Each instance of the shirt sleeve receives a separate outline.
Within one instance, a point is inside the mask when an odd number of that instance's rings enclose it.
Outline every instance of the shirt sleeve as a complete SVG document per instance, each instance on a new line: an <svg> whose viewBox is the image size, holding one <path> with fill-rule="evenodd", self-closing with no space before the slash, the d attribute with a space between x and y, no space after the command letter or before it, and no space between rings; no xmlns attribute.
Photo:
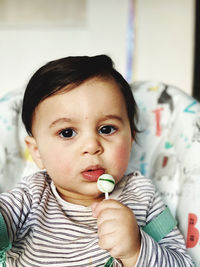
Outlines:
<svg viewBox="0 0 200 267"><path fill-rule="evenodd" d="M186 250L183 242L182 237L179 231L176 227L172 232L159 242L154 241L152 237L151 237L146 233L140 229L141 235L141 248L139 257L135 267L145 266L152 267L160 267L164 266L175 267L189 267L194 266L191 259Z"/></svg>
<svg viewBox="0 0 200 267"><path fill-rule="evenodd" d="M169 266L170 267L185 267L194 266L192 260L187 251L184 240L182 235L176 226L171 232L158 242L157 242L140 228L141 238L141 245L140 254L138 258L137 262L135 266L138 267L142 266L155 267ZM154 218L160 214L163 210L164 205L158 193L156 193L153 199L149 209L147 219L147 223L154 219Z"/></svg>
<svg viewBox="0 0 200 267"><path fill-rule="evenodd" d="M20 187L18 187L9 192L3 193L0 196L0 211L4 219L7 226L8 235L11 242L13 242L18 238L18 234L21 228L22 229L23 228L25 220L26 220L30 212L31 203L32 203L30 195L27 191L27 190ZM25 230L24 233L26 232Z"/></svg>

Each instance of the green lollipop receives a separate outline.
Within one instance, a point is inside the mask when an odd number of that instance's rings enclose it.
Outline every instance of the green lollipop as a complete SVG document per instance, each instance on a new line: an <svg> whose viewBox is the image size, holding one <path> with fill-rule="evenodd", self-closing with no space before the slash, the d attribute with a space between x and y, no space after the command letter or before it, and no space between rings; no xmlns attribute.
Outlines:
<svg viewBox="0 0 200 267"><path fill-rule="evenodd" d="M99 176L97 183L98 188L101 192L105 193L105 199L106 199L110 198L108 197L108 193L112 192L115 186L115 181L113 177L109 174L101 174L103 175Z"/></svg>

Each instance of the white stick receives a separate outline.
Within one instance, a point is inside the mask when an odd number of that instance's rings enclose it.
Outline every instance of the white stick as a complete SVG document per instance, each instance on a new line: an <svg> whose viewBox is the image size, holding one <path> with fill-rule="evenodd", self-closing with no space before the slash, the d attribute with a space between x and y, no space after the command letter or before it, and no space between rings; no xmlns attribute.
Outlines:
<svg viewBox="0 0 200 267"><path fill-rule="evenodd" d="M105 192L105 199L109 199L109 196L108 192Z"/></svg>

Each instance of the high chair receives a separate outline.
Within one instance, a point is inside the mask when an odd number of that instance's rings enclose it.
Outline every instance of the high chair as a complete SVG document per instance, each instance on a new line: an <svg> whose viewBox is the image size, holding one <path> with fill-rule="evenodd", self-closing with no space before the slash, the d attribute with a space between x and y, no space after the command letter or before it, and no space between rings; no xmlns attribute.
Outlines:
<svg viewBox="0 0 200 267"><path fill-rule="evenodd" d="M138 170L144 175L152 179L160 192L164 200L177 220L179 227L185 238L188 250L194 261L196 266L200 266L200 174L200 103L196 100L179 89L167 84L155 81L146 81L144 82L135 82L131 85L139 110L139 118L138 127L141 131L133 145L131 157L127 171L127 173ZM22 177L38 170L31 158L25 146L24 138L26 134L24 127L21 120L21 108L23 93L23 89L10 92L0 98L0 192L11 189Z"/></svg>

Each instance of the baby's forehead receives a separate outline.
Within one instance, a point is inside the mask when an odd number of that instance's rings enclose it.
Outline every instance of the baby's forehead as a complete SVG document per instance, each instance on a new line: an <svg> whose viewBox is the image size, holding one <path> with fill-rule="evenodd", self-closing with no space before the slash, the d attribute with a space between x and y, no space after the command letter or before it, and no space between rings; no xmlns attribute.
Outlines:
<svg viewBox="0 0 200 267"><path fill-rule="evenodd" d="M94 80L92 81L88 81L88 83L84 83L70 90L62 90L62 92L52 95L43 100L38 106L35 111L33 123L35 127L40 127L44 124L52 125L56 125L65 123L72 123L72 122L77 124L81 122L89 123L93 123L97 124L97 122L108 120L114 120L120 122L127 119L127 112L125 102L123 96L118 87L115 83L106 81L98 80Z"/></svg>
<svg viewBox="0 0 200 267"><path fill-rule="evenodd" d="M71 84L63 87L58 90L56 90L53 94L49 95L39 103L34 112L33 117L34 121L42 111L43 114L48 114L51 112L55 112L60 111L60 113L64 112L77 113L83 114L83 113L92 114L96 113L98 111L103 112L110 109L119 110L126 110L126 102L118 84L113 78L109 77L95 77L78 84ZM88 106L93 107L89 109Z"/></svg>
<svg viewBox="0 0 200 267"><path fill-rule="evenodd" d="M68 84L64 85L61 87L57 89L53 90L52 95L65 93L78 88L83 85L94 85L95 88L95 84L99 82L104 82L106 84L114 84L119 88L120 88L117 81L116 80L113 76L109 75L110 76L106 75L108 76L98 76L90 77L82 81L73 82ZM49 93L49 97L51 94L52 93ZM95 90L94 91L95 93Z"/></svg>
<svg viewBox="0 0 200 267"><path fill-rule="evenodd" d="M125 103L124 98L119 86L114 79L104 79L96 77L95 78L86 80L82 83L78 84L71 84L63 87L53 93L53 94L49 95L40 102L35 110L37 111L40 107L45 105L47 107L48 105L57 106L59 109L61 102L63 105L63 98L67 106L68 105L72 105L74 109L79 108L80 105L84 107L83 102L89 105L93 105L95 100L96 105L99 106L99 104L103 102L108 106L111 101L113 106L113 104L123 104Z"/></svg>
<svg viewBox="0 0 200 267"><path fill-rule="evenodd" d="M65 85L59 88L56 88L43 97L39 103L39 104L41 103L48 98L53 96L67 94L67 93L75 90L76 91L77 89L87 87L87 85L93 87L93 92L94 96L96 94L96 90L95 90L97 82L98 83L103 83L107 86L112 85L112 88L114 84L116 90L113 92L117 95L119 91L121 91L120 87L116 80L111 76L99 76L94 76L96 77L92 77L80 82L72 83Z"/></svg>

